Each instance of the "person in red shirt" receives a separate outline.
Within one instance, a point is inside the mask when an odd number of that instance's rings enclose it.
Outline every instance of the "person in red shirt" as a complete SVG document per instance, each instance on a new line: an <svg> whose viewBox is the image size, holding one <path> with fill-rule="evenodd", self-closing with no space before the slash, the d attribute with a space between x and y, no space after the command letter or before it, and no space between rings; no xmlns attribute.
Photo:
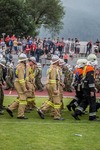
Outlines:
<svg viewBox="0 0 100 150"><path fill-rule="evenodd" d="M30 53L32 56L35 56L36 48L37 48L35 43L33 42L30 47L31 50Z"/></svg>
<svg viewBox="0 0 100 150"><path fill-rule="evenodd" d="M28 43L26 46L25 52L28 58L29 58L30 54L30 52L31 48L30 50Z"/></svg>
<svg viewBox="0 0 100 150"><path fill-rule="evenodd" d="M63 37L61 42L62 48L62 50L64 50L65 44L64 39Z"/></svg>
<svg viewBox="0 0 100 150"><path fill-rule="evenodd" d="M17 39L15 35L13 34L11 37L12 41L16 40Z"/></svg>
<svg viewBox="0 0 100 150"><path fill-rule="evenodd" d="M67 64L68 62L68 54L66 52L63 57L64 60Z"/></svg>
<svg viewBox="0 0 100 150"><path fill-rule="evenodd" d="M6 38L5 37L6 46L9 47L9 44L10 38L8 34Z"/></svg>
<svg viewBox="0 0 100 150"><path fill-rule="evenodd" d="M58 42L57 40L56 47L58 48L60 44L59 40Z"/></svg>

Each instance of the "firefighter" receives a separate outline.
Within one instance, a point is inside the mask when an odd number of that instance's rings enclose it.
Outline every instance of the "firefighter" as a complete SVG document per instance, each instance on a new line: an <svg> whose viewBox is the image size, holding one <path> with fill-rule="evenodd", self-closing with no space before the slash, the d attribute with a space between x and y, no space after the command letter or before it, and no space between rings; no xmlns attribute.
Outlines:
<svg viewBox="0 0 100 150"><path fill-rule="evenodd" d="M30 110L34 109L35 105L36 107L35 98L35 85L34 81L35 73L36 65L37 65L35 57L31 57L30 56L29 61L26 66L26 86L28 91L27 94L27 106L26 110Z"/></svg>
<svg viewBox="0 0 100 150"><path fill-rule="evenodd" d="M75 91L76 94L74 98L67 106L67 107L70 112L72 108L74 112L75 110L75 109L81 102L83 98L83 93L81 81L82 81L82 77L84 66L86 65L87 61L86 59L78 59L77 62L77 66L75 70L74 71L73 77L73 81L71 85L74 87Z"/></svg>
<svg viewBox="0 0 100 150"><path fill-rule="evenodd" d="M42 67L40 63L37 63L37 67L35 73L35 81L36 89L40 91L40 92L43 91L43 86L41 82L42 74Z"/></svg>
<svg viewBox="0 0 100 150"><path fill-rule="evenodd" d="M95 81L96 89L99 94L100 90L100 68L97 68L96 70L95 77ZM100 98L96 103L96 110L97 112L100 107Z"/></svg>
<svg viewBox="0 0 100 150"><path fill-rule="evenodd" d="M3 105L4 97L4 93L2 85L4 84L3 73L3 68L6 67L4 64L3 60L0 60L0 115L3 115ZM5 61L5 63L6 63L6 62Z"/></svg>
<svg viewBox="0 0 100 150"><path fill-rule="evenodd" d="M95 74L95 83L98 94L100 91L100 69L98 68L97 67Z"/></svg>
<svg viewBox="0 0 100 150"><path fill-rule="evenodd" d="M97 63L97 58L95 54L90 54L87 58L88 61L87 62L86 66L84 68L83 73L82 86L83 90L84 100L82 100L81 104L80 104L72 115L73 118L74 116L74 119L79 120L81 119L77 116L81 116L83 111L85 110L88 105L89 105L89 120L92 121L99 121L96 118L96 101L95 86L95 79L94 74L95 70L94 72L95 66L96 66L98 62Z"/></svg>
<svg viewBox="0 0 100 150"><path fill-rule="evenodd" d="M64 60L63 59L59 59L58 71L59 79L61 79L57 81L58 83L57 82L59 90L59 94L61 102L61 110L64 109L63 95L63 87L64 89L63 77L62 70L65 64ZM54 117L54 109L52 109L51 116Z"/></svg>
<svg viewBox="0 0 100 150"><path fill-rule="evenodd" d="M12 67L10 62L7 62L6 67L7 65L7 69L6 82L6 90L11 89L15 88L14 87L13 83L14 73L13 67Z"/></svg>
<svg viewBox="0 0 100 150"><path fill-rule="evenodd" d="M65 88L64 86L64 91L72 92L72 86L71 88L72 78L72 72L69 67L71 66L67 64L65 65L64 78L64 82Z"/></svg>
<svg viewBox="0 0 100 150"><path fill-rule="evenodd" d="M65 85L64 86L63 77L62 70L65 64L64 60L62 59L60 59L59 62L59 68L58 66L60 78L59 85L60 96L61 102L62 104L61 109L64 109L63 94L63 89Z"/></svg>
<svg viewBox="0 0 100 150"><path fill-rule="evenodd" d="M54 120L63 120L63 118L61 118L61 114L60 112L62 103L61 105L61 102L59 89L58 80L60 80L59 73L58 73L59 57L57 55L53 55L50 68L48 69L47 74L48 79L47 80L46 88L48 92L49 98L49 100L45 101L43 105L42 105L38 111L39 114L42 119L44 119L44 117L41 117L41 113L43 116L48 110L52 108L53 109L54 117L53 115Z"/></svg>
<svg viewBox="0 0 100 150"><path fill-rule="evenodd" d="M24 116L24 115L25 108L27 104L26 98L27 100L26 92L27 92L25 80L26 78L26 63L27 59L26 55L22 53L23 54L20 54L18 62L18 65L16 66L15 77L16 77L14 82L14 86L18 94L18 96L17 100L12 103L12 104L8 106L6 110L11 117L13 117L13 110L17 109L18 107L18 113L17 118L20 119L28 119L28 118Z"/></svg>

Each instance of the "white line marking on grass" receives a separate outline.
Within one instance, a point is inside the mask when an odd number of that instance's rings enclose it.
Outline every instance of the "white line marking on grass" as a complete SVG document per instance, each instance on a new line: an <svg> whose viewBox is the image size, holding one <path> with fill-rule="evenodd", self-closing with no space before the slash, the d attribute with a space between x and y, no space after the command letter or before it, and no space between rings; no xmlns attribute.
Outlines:
<svg viewBox="0 0 100 150"><path fill-rule="evenodd" d="M40 96L36 95L35 96L39 98L40 98L44 97L42 98L47 98L49 96L42 96L38 95ZM10 97L17 97L17 95L5 95L7 98L7 96ZM74 98L74 96L62 96L65 98Z"/></svg>
<svg viewBox="0 0 100 150"><path fill-rule="evenodd" d="M27 121L23 122L17 122L19 121L12 122L6 121L8 122L1 122L0 124L25 124L29 125L33 124L40 125L55 125L53 124L58 125L62 124L61 125L72 123L71 124L77 125L75 126L80 125L88 124L88 122L59 122L61 121L57 122L53 122L49 123L45 122L40 123L38 122L25 122ZM90 122L89 123L90 125Z"/></svg>
<svg viewBox="0 0 100 150"><path fill-rule="evenodd" d="M38 95L40 96L36 95L35 96L39 98L40 98L44 97L42 98L47 98L49 96L44 95L46 96L42 96ZM76 96L63 96L63 98L74 98ZM5 95L7 98L7 96L10 97L10 96L13 97L17 97L19 95ZM100 98L100 96L96 97L99 98Z"/></svg>

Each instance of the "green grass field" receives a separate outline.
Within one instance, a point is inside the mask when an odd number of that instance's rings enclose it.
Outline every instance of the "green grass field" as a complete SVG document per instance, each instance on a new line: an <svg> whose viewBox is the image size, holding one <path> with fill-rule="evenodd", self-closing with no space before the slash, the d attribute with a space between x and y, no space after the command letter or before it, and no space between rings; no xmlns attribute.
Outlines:
<svg viewBox="0 0 100 150"><path fill-rule="evenodd" d="M71 115L72 112L70 112L65 108L62 113L62 117L66 118L65 119L64 121L57 121L53 120L50 116L50 114L46 114L45 118L44 120L40 119L40 118L37 113L36 110L31 111L31 113L27 113L26 116L30 119L26 120L20 120L16 119L17 115L17 111L14 112L14 116L12 119L6 112L5 110L4 115L0 116L0 150L100 150L100 122L92 122L88 121L88 115L86 115L82 116L80 121L77 121L72 118ZM6 106L12 102L16 98L14 97L5 97L5 100L4 105ZM36 98L36 102L38 107L41 106L42 102L46 100L46 98ZM65 106L72 99L64 99L64 102ZM83 136L77 136L74 134L80 134ZM100 116L100 112L98 112L97 115Z"/></svg>

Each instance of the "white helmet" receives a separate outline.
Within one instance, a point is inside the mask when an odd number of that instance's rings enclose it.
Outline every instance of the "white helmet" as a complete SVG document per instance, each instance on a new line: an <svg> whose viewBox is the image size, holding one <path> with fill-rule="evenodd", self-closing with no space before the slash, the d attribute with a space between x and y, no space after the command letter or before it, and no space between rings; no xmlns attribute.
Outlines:
<svg viewBox="0 0 100 150"><path fill-rule="evenodd" d="M85 66L87 62L87 60L85 59L78 59L77 62L77 67L80 68Z"/></svg>
<svg viewBox="0 0 100 150"><path fill-rule="evenodd" d="M53 55L52 57L52 61L51 62L50 60L51 64L56 64L54 63L59 62L59 57L57 55Z"/></svg>
<svg viewBox="0 0 100 150"><path fill-rule="evenodd" d="M86 63L89 65L95 66L98 65L97 56L94 54L90 54L87 58L88 62Z"/></svg>
<svg viewBox="0 0 100 150"><path fill-rule="evenodd" d="M14 66L11 62L10 64L10 68L13 68Z"/></svg>
<svg viewBox="0 0 100 150"><path fill-rule="evenodd" d="M74 70L70 67L69 70L70 71Z"/></svg>
<svg viewBox="0 0 100 150"><path fill-rule="evenodd" d="M6 64L6 60L3 58L2 60L1 58L1 63L5 65Z"/></svg>
<svg viewBox="0 0 100 150"><path fill-rule="evenodd" d="M71 65L68 64L67 67L68 69L71 68Z"/></svg>
<svg viewBox="0 0 100 150"><path fill-rule="evenodd" d="M59 59L59 65L61 66L65 65L65 63L63 59Z"/></svg>
<svg viewBox="0 0 100 150"><path fill-rule="evenodd" d="M7 62L6 66L9 67L10 67L10 62Z"/></svg>
<svg viewBox="0 0 100 150"><path fill-rule="evenodd" d="M27 56L23 53L21 53L19 57L18 63L19 62L20 62L28 60Z"/></svg>
<svg viewBox="0 0 100 150"><path fill-rule="evenodd" d="M78 66L76 63L75 68L75 69L79 67Z"/></svg>
<svg viewBox="0 0 100 150"><path fill-rule="evenodd" d="M0 54L0 60L4 57L2 56L4 55Z"/></svg>
<svg viewBox="0 0 100 150"><path fill-rule="evenodd" d="M29 60L33 62L34 64L38 64L36 62L36 58L34 57L30 57Z"/></svg>
<svg viewBox="0 0 100 150"><path fill-rule="evenodd" d="M64 66L67 67L68 67L68 64L66 62Z"/></svg>
<svg viewBox="0 0 100 150"><path fill-rule="evenodd" d="M37 66L40 70L42 67L40 63L37 63Z"/></svg>
<svg viewBox="0 0 100 150"><path fill-rule="evenodd" d="M0 65L4 67L6 67L5 64L6 64L6 60L5 59L1 59L0 61Z"/></svg>

